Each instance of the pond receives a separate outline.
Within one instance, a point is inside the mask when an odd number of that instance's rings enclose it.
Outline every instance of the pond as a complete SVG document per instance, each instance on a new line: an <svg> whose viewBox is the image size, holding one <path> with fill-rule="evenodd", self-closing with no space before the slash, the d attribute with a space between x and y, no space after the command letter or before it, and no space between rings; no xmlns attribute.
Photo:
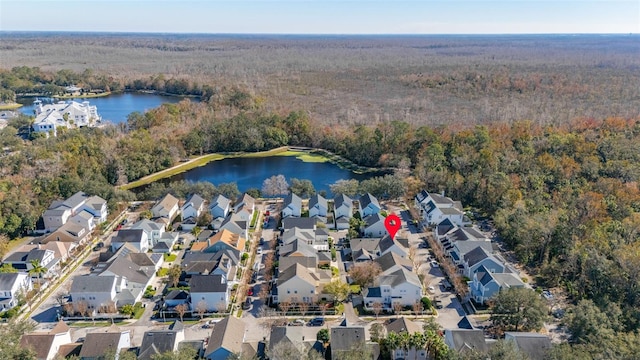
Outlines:
<svg viewBox="0 0 640 360"><path fill-rule="evenodd" d="M175 103L180 102L184 98L172 96L166 96L154 94L130 93L118 93L103 97L91 98L81 99L83 98L69 99L64 100L73 100L78 102L89 101L91 105L96 105L98 112L104 121L109 121L113 123L125 122L129 114L136 111L143 112L158 107L164 103ZM37 98L18 98L17 102L23 105L20 109L21 112L28 115L34 115L34 108L33 103L36 99L41 100L46 104L61 101L60 99L41 97Z"/></svg>
<svg viewBox="0 0 640 360"><path fill-rule="evenodd" d="M198 182L207 181L217 186L222 183L236 182L239 190L243 192L251 188L261 189L264 180L272 176L282 174L290 184L292 178L311 180L317 192L324 190L331 197L329 186L339 180L356 179L360 181L373 177L383 175L383 172L375 173L357 174L329 162L305 162L293 156L271 156L269 157L254 157L230 158L211 162L201 167L195 168L162 180L166 183L171 181L184 180L191 182Z"/></svg>

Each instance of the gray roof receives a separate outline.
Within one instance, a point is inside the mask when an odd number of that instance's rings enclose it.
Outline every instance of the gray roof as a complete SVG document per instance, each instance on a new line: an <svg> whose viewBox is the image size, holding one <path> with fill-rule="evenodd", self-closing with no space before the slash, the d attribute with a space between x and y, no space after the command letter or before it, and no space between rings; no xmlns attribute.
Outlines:
<svg viewBox="0 0 640 360"><path fill-rule="evenodd" d="M104 199L98 196L92 196L87 199L85 204L90 207L96 210L101 210L103 206L107 201Z"/></svg>
<svg viewBox="0 0 640 360"><path fill-rule="evenodd" d="M364 290L364 297L373 298L378 298L382 297L382 293L380 287L369 287Z"/></svg>
<svg viewBox="0 0 640 360"><path fill-rule="evenodd" d="M551 341L546 335L537 333L525 332L505 332L505 340L515 341L517 348L528 356L529 359L534 360L542 360L546 358L548 350L552 347Z"/></svg>
<svg viewBox="0 0 640 360"><path fill-rule="evenodd" d="M318 205L323 208L327 209L327 200L322 196L318 194L312 196L309 201L309 208L311 208L317 205Z"/></svg>
<svg viewBox="0 0 640 360"><path fill-rule="evenodd" d="M173 290L172 290L165 296L165 300L184 300L188 299L189 295L188 291L175 289Z"/></svg>
<svg viewBox="0 0 640 360"><path fill-rule="evenodd" d="M451 198L435 193L431 193L430 195L434 202L439 205L448 205L453 206L454 202Z"/></svg>
<svg viewBox="0 0 640 360"><path fill-rule="evenodd" d="M110 276L103 276L83 275L81 276L76 276L73 280L72 287L71 285L70 293L97 292L101 292L110 293L114 285L117 280L117 276L112 275Z"/></svg>
<svg viewBox="0 0 640 360"><path fill-rule="evenodd" d="M237 213L233 213L228 215L220 225L220 230L226 229L236 234L243 234L247 226L247 222L240 219Z"/></svg>
<svg viewBox="0 0 640 360"><path fill-rule="evenodd" d="M493 249L492 245L490 241L482 241L469 240L465 241L457 241L454 245L458 250L459 255L463 256L481 246L487 253L492 253Z"/></svg>
<svg viewBox="0 0 640 360"><path fill-rule="evenodd" d="M376 284L381 285L387 285L392 287L396 287L402 284L406 283L410 283L419 287L421 287L421 283L417 275L413 272L402 267L401 268L387 275L382 275L375 280Z"/></svg>
<svg viewBox="0 0 640 360"><path fill-rule="evenodd" d="M222 275L193 275L189 281L191 293L198 292L203 292L215 293L226 292L227 288L227 284L226 281Z"/></svg>
<svg viewBox="0 0 640 360"><path fill-rule="evenodd" d="M302 240L306 242L315 240L315 234L312 229L301 229L296 227L296 228L289 229L284 232L282 236L282 240L285 245L295 240Z"/></svg>
<svg viewBox="0 0 640 360"><path fill-rule="evenodd" d="M279 252L280 256L287 256L295 252L299 252L308 257L316 257L316 252L314 248L306 243L300 239L296 239L288 243L280 246Z"/></svg>
<svg viewBox="0 0 640 360"><path fill-rule="evenodd" d="M476 248L464 255L464 259L470 267L485 259L491 256L491 252L486 251L483 247L479 246Z"/></svg>
<svg viewBox="0 0 640 360"><path fill-rule="evenodd" d="M144 232L142 229L124 229L118 231L117 235L112 238L112 243L116 242L120 243L131 242L140 242L143 236Z"/></svg>
<svg viewBox="0 0 640 360"><path fill-rule="evenodd" d="M29 251L21 251L15 252L4 259L3 263L17 263L24 262L26 263L35 260L42 261L46 253L46 250L40 250L35 248Z"/></svg>
<svg viewBox="0 0 640 360"><path fill-rule="evenodd" d="M429 193L425 190L421 190L417 195L416 193L416 197L415 197L418 202L421 202L426 199L429 195Z"/></svg>
<svg viewBox="0 0 640 360"><path fill-rule="evenodd" d="M463 214L463 212L455 208L451 207L442 207L444 208L439 208L441 212L445 215L459 215Z"/></svg>
<svg viewBox="0 0 640 360"><path fill-rule="evenodd" d="M144 333L141 346L138 351L137 360L151 360L153 355L160 354L167 352L173 352L177 340L177 331L163 330L157 331L148 331Z"/></svg>
<svg viewBox="0 0 640 360"><path fill-rule="evenodd" d="M380 240L379 245L379 249L381 253L386 252L387 250L395 245L397 245L402 248L406 248L406 242L404 241L399 241L402 240L398 238L394 241L389 235L384 235ZM405 250L406 253L406 249L402 249Z"/></svg>
<svg viewBox="0 0 640 360"><path fill-rule="evenodd" d="M290 266L279 273L278 281L278 285L281 285L285 283L289 280L296 276L297 276L311 284L315 286L315 280L310 270L303 266L299 264L294 265Z"/></svg>
<svg viewBox="0 0 640 360"><path fill-rule="evenodd" d="M351 349L358 344L364 346L366 342L365 335L365 331L364 327L331 327L331 333L330 337L331 341L331 348L332 352L339 351L346 351Z"/></svg>
<svg viewBox="0 0 640 360"><path fill-rule="evenodd" d="M372 204L378 208L381 208L379 203L376 197L369 193L366 194L359 198L361 208L364 208Z"/></svg>
<svg viewBox="0 0 640 360"><path fill-rule="evenodd" d="M457 352L473 351L483 353L487 351L487 346L484 335L482 330L454 329L447 329L444 333L450 333L453 343L448 345Z"/></svg>
<svg viewBox="0 0 640 360"><path fill-rule="evenodd" d="M512 273L495 273L493 275L497 283L502 287L508 287L506 288L515 287L526 287L525 283L516 275Z"/></svg>
<svg viewBox="0 0 640 360"><path fill-rule="evenodd" d="M160 231L163 227L163 225L161 224L148 219L143 219L131 225L131 229L140 229L144 230L148 232L155 231Z"/></svg>
<svg viewBox="0 0 640 360"><path fill-rule="evenodd" d="M399 317L401 318L392 319L389 323L385 325L387 332L393 332L397 333L404 332L412 333L419 332L423 332L422 327L418 324L404 317Z"/></svg>
<svg viewBox="0 0 640 360"><path fill-rule="evenodd" d="M282 220L282 226L285 231L291 229L295 228L304 229L308 229L313 230L316 226L317 220L314 218L310 218L306 217L302 218L295 218L289 217Z"/></svg>
<svg viewBox="0 0 640 360"><path fill-rule="evenodd" d="M86 193L79 191L64 201L62 204L67 207L72 208L76 207L81 205L87 200L88 196Z"/></svg>
<svg viewBox="0 0 640 360"><path fill-rule="evenodd" d="M385 219L381 214L377 213L375 214L374 214L366 216L363 220L364 220L366 224L365 227L369 227L380 222L384 222L384 218Z"/></svg>
<svg viewBox="0 0 640 360"><path fill-rule="evenodd" d="M206 355L210 354L220 348L223 348L232 353L239 353L243 342L245 326L243 321L232 316L229 316L217 323L215 325L210 337L209 342L205 354Z"/></svg>
<svg viewBox="0 0 640 360"><path fill-rule="evenodd" d="M275 345L283 341L294 345L298 350L301 357L305 348L303 343L305 338L303 330L304 328L299 327L281 326L276 326L271 329L269 340L269 349L273 349Z"/></svg>
<svg viewBox="0 0 640 360"><path fill-rule="evenodd" d="M183 204L183 208L187 206L190 202L195 209L199 209L203 204L204 203L204 199L200 196L197 194L192 194L186 201L184 205Z"/></svg>
<svg viewBox="0 0 640 360"><path fill-rule="evenodd" d="M451 221L449 218L446 218L440 222L436 227L437 235L440 236L444 235L454 228L455 228L455 226Z"/></svg>
<svg viewBox="0 0 640 360"><path fill-rule="evenodd" d="M0 290L8 290L12 288L15 283L18 279L20 273L0 273Z"/></svg>
<svg viewBox="0 0 640 360"><path fill-rule="evenodd" d="M344 203L347 207L353 207L353 201L347 196L343 194L340 194L334 198L334 207L337 208L341 207Z"/></svg>
<svg viewBox="0 0 640 360"><path fill-rule="evenodd" d="M408 258L404 258L393 252L389 252L374 260L374 262L378 263L381 268L383 273L395 266L400 266L404 267L409 270L413 270L413 264Z"/></svg>
<svg viewBox="0 0 640 360"><path fill-rule="evenodd" d="M223 208L221 209L227 208L230 204L230 200L221 194L216 196L212 199L210 207L212 208L216 207Z"/></svg>
<svg viewBox="0 0 640 360"><path fill-rule="evenodd" d="M121 332L97 332L95 333L88 333L82 346L80 353L80 358L97 358L103 355L110 350L116 350L122 334Z"/></svg>
<svg viewBox="0 0 640 360"><path fill-rule="evenodd" d="M350 243L350 247L353 253L359 250L364 249L370 252L374 252L378 249L381 238L356 238L355 239L351 239Z"/></svg>
<svg viewBox="0 0 640 360"><path fill-rule="evenodd" d="M130 282L146 285L154 275L155 271L155 266L140 266L133 262L129 257L123 256L117 256L114 260L102 267L104 270L100 271L100 277L108 277L112 274L126 278ZM108 272L108 274L104 273Z"/></svg>
<svg viewBox="0 0 640 360"><path fill-rule="evenodd" d="M284 200L283 207L286 207L291 204L292 205L297 208L300 209L302 208L302 201L300 197L292 192L286 196Z"/></svg>

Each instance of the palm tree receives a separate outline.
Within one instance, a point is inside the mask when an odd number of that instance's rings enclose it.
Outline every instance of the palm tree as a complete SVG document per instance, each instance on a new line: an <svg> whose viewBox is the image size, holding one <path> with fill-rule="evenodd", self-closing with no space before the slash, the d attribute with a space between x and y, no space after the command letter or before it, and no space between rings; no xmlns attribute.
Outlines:
<svg viewBox="0 0 640 360"><path fill-rule="evenodd" d="M395 352L400 346L400 336L396 333L394 332L390 332L387 336L386 341L385 340L386 345L389 350L392 359L395 358Z"/></svg>
<svg viewBox="0 0 640 360"><path fill-rule="evenodd" d="M47 268L41 264L40 260L36 259L30 261L31 266L32 268L27 272L31 275L37 275L37 276L39 280L38 282L40 286L41 285L41 281L42 275L48 272Z"/></svg>
<svg viewBox="0 0 640 360"><path fill-rule="evenodd" d="M411 334L409 341L409 347L414 350L414 359L416 359L417 360L418 356L418 352L419 350L424 348L426 343L426 339L424 335L419 332L418 332Z"/></svg>

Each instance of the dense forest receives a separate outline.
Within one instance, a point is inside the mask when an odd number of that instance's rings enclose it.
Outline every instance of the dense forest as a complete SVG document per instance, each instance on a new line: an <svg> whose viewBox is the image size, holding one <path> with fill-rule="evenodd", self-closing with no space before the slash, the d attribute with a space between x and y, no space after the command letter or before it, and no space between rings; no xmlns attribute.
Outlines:
<svg viewBox="0 0 640 360"><path fill-rule="evenodd" d="M33 33L4 33L0 34L0 58L5 69L22 66L36 67L56 75L56 85L82 85L90 89L118 91L126 90L156 90L161 92L219 97L231 89L237 88L255 97L258 105L270 112L284 113L294 109L305 109L316 122L345 125L372 124L399 119L412 125L479 124L528 119L541 124L567 123L577 117L605 118L612 116L632 118L640 114L637 104L640 98L640 42L637 35L609 35L431 36L328 36L129 34ZM74 79L68 71L83 75Z"/></svg>

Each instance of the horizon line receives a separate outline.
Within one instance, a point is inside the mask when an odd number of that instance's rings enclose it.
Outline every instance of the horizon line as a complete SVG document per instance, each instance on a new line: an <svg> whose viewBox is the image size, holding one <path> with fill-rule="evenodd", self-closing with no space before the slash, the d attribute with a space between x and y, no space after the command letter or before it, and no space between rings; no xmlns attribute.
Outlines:
<svg viewBox="0 0 640 360"><path fill-rule="evenodd" d="M507 32L503 33L274 33L267 32L259 33L250 33L201 32L167 32L145 31L103 31L81 30L6 30L0 29L0 34L7 33L60 33L75 34L133 34L156 35L220 35L235 36L239 35L250 36L488 36L492 35L497 36L513 36L522 35L526 36L537 35L622 35L628 36L640 35L640 33L628 32L599 33L597 32L578 32L574 33L570 32L551 32L547 33L543 32L535 33L511 33Z"/></svg>

